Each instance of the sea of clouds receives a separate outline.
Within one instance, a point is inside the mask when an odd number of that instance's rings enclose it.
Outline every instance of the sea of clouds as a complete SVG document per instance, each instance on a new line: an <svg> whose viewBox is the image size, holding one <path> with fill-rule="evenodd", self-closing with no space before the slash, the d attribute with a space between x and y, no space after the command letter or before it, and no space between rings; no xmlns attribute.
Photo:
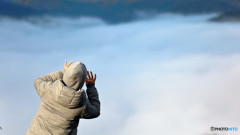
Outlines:
<svg viewBox="0 0 240 135"><path fill-rule="evenodd" d="M63 69L64 60L82 61L86 64L87 68L97 74L96 86L99 92L101 103L101 114L99 118L91 120L80 119L78 134L89 135L184 135L239 134L240 131L216 132L210 131L210 127L240 127L240 109L239 105L240 85L240 23L220 23L206 21L214 15L185 16L170 14L164 14L155 17L142 19L132 22L116 24L108 24L100 19L84 17L80 18L58 18L54 17L32 18L28 20L17 20L6 18L0 19L0 119L0 135L8 135L25 134L38 108L40 100L33 86L34 80L42 75Z"/></svg>

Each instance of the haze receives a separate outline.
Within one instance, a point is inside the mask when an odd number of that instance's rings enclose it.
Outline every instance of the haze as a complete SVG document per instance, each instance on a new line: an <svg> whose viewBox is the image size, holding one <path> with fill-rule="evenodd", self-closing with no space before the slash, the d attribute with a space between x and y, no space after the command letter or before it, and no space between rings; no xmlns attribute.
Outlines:
<svg viewBox="0 0 240 135"><path fill-rule="evenodd" d="M63 69L64 60L81 61L86 64L87 68L97 74L96 86L99 92L100 98L102 104L100 117L92 120L80 120L77 134L88 135L196 135L222 134L226 132L212 132L209 127L240 127L239 89L240 71L240 23L215 23L206 21L213 15L184 16L169 14L164 14L150 18L140 19L133 22L110 25L97 18L74 18L76 19L47 17L41 18L33 18L27 21L4 18L0 19L0 58L1 62L0 73L0 124L2 128L0 134L7 135L25 134L38 108L40 100L33 86L34 80L42 75ZM240 131L236 132L227 132L234 135Z"/></svg>

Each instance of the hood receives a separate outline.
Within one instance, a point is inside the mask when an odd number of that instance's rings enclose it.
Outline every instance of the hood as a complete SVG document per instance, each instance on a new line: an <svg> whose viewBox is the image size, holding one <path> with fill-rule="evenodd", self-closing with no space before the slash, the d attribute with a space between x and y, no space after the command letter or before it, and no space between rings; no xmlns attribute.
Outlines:
<svg viewBox="0 0 240 135"><path fill-rule="evenodd" d="M63 75L63 81L66 85L67 86L75 90L81 89L83 87L87 74L87 70L85 65L79 61L78 61L74 63L68 67L65 71Z"/></svg>
<svg viewBox="0 0 240 135"><path fill-rule="evenodd" d="M71 109L78 108L84 106L86 103L86 94L84 90L82 89L78 89L77 91L71 88L70 88L63 83L62 80L57 80L56 83L57 87L58 85L58 90L55 95L58 102L59 103L63 106Z"/></svg>

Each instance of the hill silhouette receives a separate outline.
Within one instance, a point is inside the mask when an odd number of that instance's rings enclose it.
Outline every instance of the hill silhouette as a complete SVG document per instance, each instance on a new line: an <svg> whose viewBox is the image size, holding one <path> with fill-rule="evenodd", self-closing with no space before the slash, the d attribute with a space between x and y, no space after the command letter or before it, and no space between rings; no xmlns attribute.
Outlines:
<svg viewBox="0 0 240 135"><path fill-rule="evenodd" d="M72 17L83 16L99 17L106 21L110 23L114 23L130 21L135 19L138 12L159 13L169 13L191 14L214 13L219 13L221 14L216 21L227 20L227 16L231 15L231 19L240 17L237 15L232 15L235 11L240 11L240 0L6 0L4 1L0 1L0 14L6 16L20 18L18 17L36 16L43 15L66 16Z"/></svg>

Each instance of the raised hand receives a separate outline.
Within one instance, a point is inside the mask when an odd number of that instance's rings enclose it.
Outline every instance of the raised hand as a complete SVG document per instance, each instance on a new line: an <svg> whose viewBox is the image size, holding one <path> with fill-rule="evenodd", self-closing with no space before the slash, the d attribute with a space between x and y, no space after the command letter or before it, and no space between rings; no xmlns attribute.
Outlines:
<svg viewBox="0 0 240 135"><path fill-rule="evenodd" d="M86 83L86 85L95 84L96 76L96 75L95 73L93 77L93 74L90 70L90 74L88 70L87 72L87 76L85 81Z"/></svg>
<svg viewBox="0 0 240 135"><path fill-rule="evenodd" d="M68 65L66 60L65 59L65 64L63 70L64 68L64 72L73 62L72 60Z"/></svg>

